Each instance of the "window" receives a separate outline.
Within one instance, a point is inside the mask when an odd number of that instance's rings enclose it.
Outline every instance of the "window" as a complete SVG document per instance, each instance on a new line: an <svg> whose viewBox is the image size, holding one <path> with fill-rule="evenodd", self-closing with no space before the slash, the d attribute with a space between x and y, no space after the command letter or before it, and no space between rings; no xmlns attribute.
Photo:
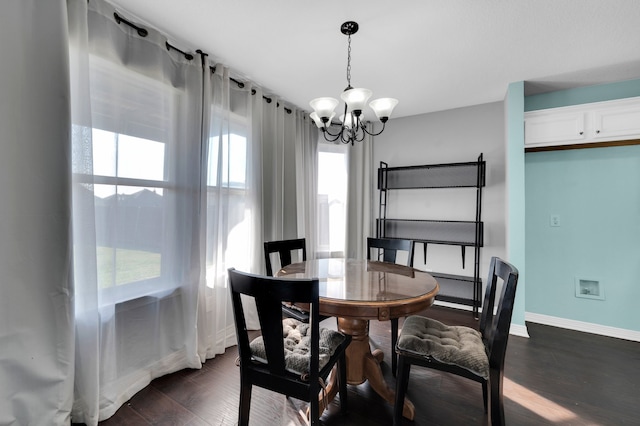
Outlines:
<svg viewBox="0 0 640 426"><path fill-rule="evenodd" d="M226 134L222 136L222 142L219 136L210 137L209 147L208 172L207 182L209 187L217 187L219 179L221 182L221 186L227 186L231 188L242 189L246 188L246 175L247 141L244 133L247 131L237 124L233 130L235 133Z"/></svg>
<svg viewBox="0 0 640 426"><path fill-rule="evenodd" d="M317 253L319 257L343 257L346 249L346 217L348 178L348 145L337 145L320 143L318 150L318 241Z"/></svg>
<svg viewBox="0 0 640 426"><path fill-rule="evenodd" d="M177 204L175 166L172 161L175 156L174 132L177 120L175 112L180 106L181 92L170 85L92 55L91 60L91 99L92 127L91 132L93 199L95 213L97 277L102 303L113 303L176 288L179 284L179 267L169 256L176 251Z"/></svg>
<svg viewBox="0 0 640 426"><path fill-rule="evenodd" d="M164 174L164 144L157 142L97 129L93 129L92 136L94 180L101 183L94 185L98 279L99 288L103 289L158 278L161 274L163 214Z"/></svg>
<svg viewBox="0 0 640 426"><path fill-rule="evenodd" d="M247 252L247 241L251 240L253 229L252 213L253 209L247 193L248 185L247 179L250 173L247 167L249 152L247 137L248 128L246 118L232 113L230 118L214 107L212 111L212 132L215 136L209 137L209 148L207 178L207 247L206 264L207 285L212 288L217 285L224 285L227 265L232 265L237 268L248 270L251 266Z"/></svg>

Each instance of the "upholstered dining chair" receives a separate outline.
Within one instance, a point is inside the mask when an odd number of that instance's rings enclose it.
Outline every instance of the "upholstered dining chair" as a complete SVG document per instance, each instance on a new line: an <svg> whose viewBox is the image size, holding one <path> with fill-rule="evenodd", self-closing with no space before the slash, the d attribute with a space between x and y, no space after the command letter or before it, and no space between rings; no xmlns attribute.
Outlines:
<svg viewBox="0 0 640 426"><path fill-rule="evenodd" d="M406 318L396 346L396 351L399 357L394 410L394 425L401 425L402 410L412 365L436 369L471 379L482 384L484 408L488 414L492 425L505 425L502 388L504 363L518 279L518 270L512 265L494 256L491 260L479 327L479 331L466 326L449 326L433 319L415 315ZM495 315L497 287L500 279L502 285ZM490 407L488 411L488 399Z"/></svg>
<svg viewBox="0 0 640 426"><path fill-rule="evenodd" d="M397 255L399 251L403 251L407 252L407 257L406 266L413 266L413 261L414 245L413 240L389 238L377 238L367 237L367 261L372 259L371 255L372 251L376 252L376 256L374 260L378 259L381 253L383 262L396 263ZM398 334L399 322L398 317L391 319L391 347L392 373L395 377L397 366L397 356L395 352L395 348Z"/></svg>
<svg viewBox="0 0 640 426"><path fill-rule="evenodd" d="M319 424L319 395L324 389L323 385L333 367L337 365L338 383L341 412L347 413L347 392L345 351L351 340L350 336L336 331L319 327L319 283L317 279L281 279L244 273L231 268L228 273L238 344L240 375L241 381L238 426L247 426L249 421L252 387L257 386L308 402L310 406L310 421L313 426ZM261 335L250 342L241 298L242 294L254 297L257 308ZM310 323L303 323L291 318L282 318L279 307L284 300L310 304Z"/></svg>

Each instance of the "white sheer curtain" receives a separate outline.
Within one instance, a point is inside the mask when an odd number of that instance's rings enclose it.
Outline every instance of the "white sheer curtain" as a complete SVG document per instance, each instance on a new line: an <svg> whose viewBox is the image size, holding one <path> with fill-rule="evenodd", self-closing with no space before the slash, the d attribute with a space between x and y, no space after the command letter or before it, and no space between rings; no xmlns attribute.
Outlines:
<svg viewBox="0 0 640 426"><path fill-rule="evenodd" d="M264 97L261 89L248 82L239 86L224 66L207 63L206 54L190 60L175 50L166 48L166 39L150 27L145 37L125 22L117 24L113 13L135 24L135 18L101 0L69 0L73 119L74 232L76 289L76 387L73 420L91 425L112 415L132 395L160 375L188 367L199 368L201 363L236 343L226 279L228 267L262 273L263 218L268 217L269 233L278 236L300 234L296 177L300 170L295 164L300 149L309 165L315 154L304 145L313 138L312 122L299 111L287 113L276 97ZM311 209L314 200L308 199L301 203ZM247 325L257 327L256 318Z"/></svg>
<svg viewBox="0 0 640 426"><path fill-rule="evenodd" d="M307 258L312 259L316 257L318 220L317 208L318 202L318 147L320 132L310 118L304 113L299 111L296 118L297 128L297 135L295 139L296 156L295 165L297 166L296 174L297 225L302 235L306 236Z"/></svg>
<svg viewBox="0 0 640 426"><path fill-rule="evenodd" d="M347 236L346 241L347 251L346 256L352 258L366 258L366 237L375 236L375 214L372 209L374 205L372 201L376 181L375 176L376 169L373 164L373 149L374 137L366 135L363 141L351 147L349 159L349 178L347 212ZM370 131L374 130L369 126Z"/></svg>
<svg viewBox="0 0 640 426"><path fill-rule="evenodd" d="M317 186L317 130L314 123L305 113L294 108L283 108L275 97L269 96L270 102L264 102L262 112L263 117L262 130L263 156L263 194L264 240L275 240L293 238L307 238L307 257L314 257L316 232L315 225Z"/></svg>
<svg viewBox="0 0 640 426"><path fill-rule="evenodd" d="M109 416L155 377L188 367L200 368L196 332L198 287L204 285L202 244L199 237L203 187L201 122L202 118L202 67L199 59L189 60L180 53L166 48L166 38L151 29L143 37L131 26L114 21L114 12L130 21L136 21L104 1L69 0L68 4L72 92L73 158L73 213L76 328L75 398L72 414L73 421L93 425Z"/></svg>
<svg viewBox="0 0 640 426"><path fill-rule="evenodd" d="M64 1L10 0L2 2L0 61L0 369L0 425L56 425L69 424L73 385L73 292L71 270L70 220L71 216L70 169L70 139L66 7Z"/></svg>
<svg viewBox="0 0 640 426"><path fill-rule="evenodd" d="M250 82L241 87L230 79L230 72L225 66L207 66L205 73L206 142L207 148L206 213L202 216L206 251L206 285L200 287L200 296L198 324L198 352L202 361L223 352L225 348L236 343L229 293L227 286L227 269L231 267L244 271L259 272L262 258L261 243L262 192L261 183L261 133L254 129L260 129L262 101L259 88L252 88ZM255 309L247 311L249 326L255 328L258 324Z"/></svg>

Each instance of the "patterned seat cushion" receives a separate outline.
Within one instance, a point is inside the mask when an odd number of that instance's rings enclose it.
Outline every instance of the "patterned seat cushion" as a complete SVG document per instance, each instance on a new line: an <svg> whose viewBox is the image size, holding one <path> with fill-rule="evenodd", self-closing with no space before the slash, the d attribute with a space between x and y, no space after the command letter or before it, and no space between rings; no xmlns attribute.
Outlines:
<svg viewBox="0 0 640 426"><path fill-rule="evenodd" d="M448 326L438 321L428 318L414 315L407 318L404 323L397 344L398 349L408 355L433 359L441 363L460 366L483 378L487 379L489 375L489 364L488 359L481 335L478 331L468 327L460 326Z"/></svg>
<svg viewBox="0 0 640 426"><path fill-rule="evenodd" d="M285 358L286 369L291 372L304 376L309 373L311 328L309 324L290 318L283 320L283 331ZM336 350L345 341L345 336L340 332L324 328L320 328L319 355L319 368L322 369L327 363ZM262 336L259 336L250 343L250 347L254 360L267 364L266 353Z"/></svg>

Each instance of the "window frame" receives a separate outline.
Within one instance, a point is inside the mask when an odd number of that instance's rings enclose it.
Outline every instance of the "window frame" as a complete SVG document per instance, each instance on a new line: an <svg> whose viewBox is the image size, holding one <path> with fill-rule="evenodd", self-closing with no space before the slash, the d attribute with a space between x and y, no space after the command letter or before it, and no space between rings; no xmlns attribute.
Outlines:
<svg viewBox="0 0 640 426"><path fill-rule="evenodd" d="M318 209L317 213L318 217L316 245L316 252L319 257L335 257L337 256L344 257L347 248L346 243L346 237L348 214L348 185L344 193L344 220L343 224L344 228L342 250L332 250L331 245L331 220L328 221L327 232L329 232L329 243L328 247L321 246L321 226L322 216L320 212L320 202L318 198ZM346 144L340 144L320 141L318 144L318 160L317 168L318 166L317 178L320 183L320 157L321 153L326 153L343 154L343 158L346 176L344 181L347 185L349 176L350 146ZM318 185L318 192L315 197L320 197L320 185Z"/></svg>
<svg viewBox="0 0 640 426"><path fill-rule="evenodd" d="M107 247L116 255L118 248L117 243L105 246L99 246L96 234L95 256L96 260L96 284L101 306L124 302L147 296L161 296L172 292L181 286L180 281L174 278L180 266L168 265L166 259L177 250L178 243L175 226L167 225L167 222L173 220L173 207L176 203L176 194L178 184L172 171L176 169L177 141L160 136L166 134L167 127L143 128L137 123L130 127L128 120L126 128L133 128L132 135L119 131L117 119L109 118L107 110L102 111L98 105L102 103L110 105L108 109L119 110L119 114L132 107L128 103L116 102L108 104L109 96L106 88L92 90L90 102L92 106L92 114L102 114L99 119L91 118L92 126L84 126L91 134L91 148L92 164L94 164L94 130L108 132L116 137L124 136L142 139L163 144L164 148L162 179L150 179L118 176L117 161L113 176L80 171L71 173L77 183L90 187L93 198L94 223L98 232L95 185L103 185L113 187L115 197L119 194L119 188L136 188L162 191L162 211L163 219L159 230L163 233L160 244L160 275L117 284L117 272L114 264L111 280L108 286L101 288L99 278L101 273L99 269L98 252L99 247ZM159 110L164 115L149 118L149 123L164 123L176 117L183 91L164 81L140 74L123 65L114 63L97 55L90 55L91 73L102 73L108 84L116 84L120 82L142 88L144 94L162 90L161 98L169 100ZM118 157L120 148L117 143L114 154ZM145 161L142 156L137 161Z"/></svg>

